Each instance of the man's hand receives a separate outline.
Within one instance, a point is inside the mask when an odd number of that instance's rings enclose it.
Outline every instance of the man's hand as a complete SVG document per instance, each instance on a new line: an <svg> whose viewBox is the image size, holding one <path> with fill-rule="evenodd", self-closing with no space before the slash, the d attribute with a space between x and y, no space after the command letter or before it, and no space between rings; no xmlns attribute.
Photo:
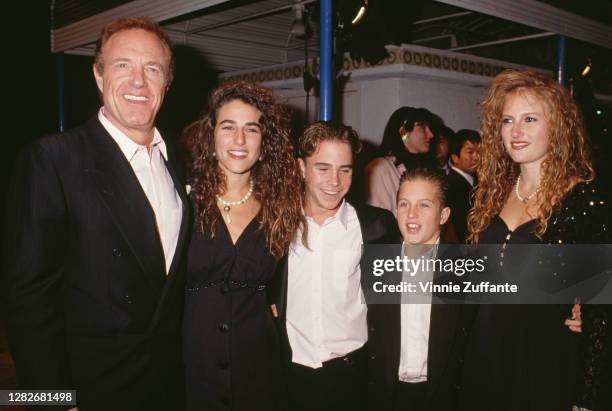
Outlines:
<svg viewBox="0 0 612 411"><path fill-rule="evenodd" d="M278 318L278 312L275 304L271 304L270 307L272 314L274 318Z"/></svg>
<svg viewBox="0 0 612 411"><path fill-rule="evenodd" d="M564 324L569 327L570 330L576 333L581 333L582 331L581 308L581 304L575 304L572 308L572 317L565 320Z"/></svg>

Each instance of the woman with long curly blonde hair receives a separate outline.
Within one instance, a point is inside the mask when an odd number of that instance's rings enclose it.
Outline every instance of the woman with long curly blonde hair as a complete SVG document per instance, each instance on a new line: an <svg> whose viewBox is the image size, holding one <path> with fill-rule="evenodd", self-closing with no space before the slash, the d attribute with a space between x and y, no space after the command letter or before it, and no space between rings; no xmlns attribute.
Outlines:
<svg viewBox="0 0 612 411"><path fill-rule="evenodd" d="M610 215L607 198L595 180L581 116L570 94L553 79L531 71L508 70L498 75L491 84L482 105L480 160L477 171L478 183L473 199L473 207L468 216L469 242L481 244L504 244L500 256L502 262L511 251L506 244L525 244L610 243ZM597 336L592 332L592 324L605 324L608 317L607 309L600 308L590 309L576 305L482 305L474 324L466 356L463 401L466 409L477 410L491 409L570 410L573 405L598 407L597 393L601 393L601 376L609 372L596 362L597 352L603 353L605 329ZM554 283L560 280L553 271L541 270L537 273ZM592 341L581 343L581 327ZM583 356L582 346L589 346L587 355Z"/></svg>
<svg viewBox="0 0 612 411"><path fill-rule="evenodd" d="M540 238L545 232L554 207L564 195L578 183L592 181L594 176L581 116L574 102L566 90L552 79L530 71L506 71L498 76L491 85L482 106L483 117L481 126L482 140L480 147L480 164L478 168L478 186L474 198L474 206L469 215L470 241L477 243L481 233L490 223L493 218L501 213L509 217L510 228L533 219L537 220L536 236ZM510 110L510 103L520 104L532 109L519 118L514 118L503 110L505 106ZM520 196L509 195L517 190ZM531 112L537 107L540 113Z"/></svg>
<svg viewBox="0 0 612 411"><path fill-rule="evenodd" d="M220 409L231 403L233 410L283 410L279 336L268 304L267 289L274 276L277 261L287 250L303 220L301 179L289 131L289 115L285 107L277 102L271 90L254 84L240 82L222 84L210 94L207 112L185 130L185 140L190 152L191 193L194 212L194 228L188 252L184 326L184 354L186 370L187 402L189 410Z"/></svg>

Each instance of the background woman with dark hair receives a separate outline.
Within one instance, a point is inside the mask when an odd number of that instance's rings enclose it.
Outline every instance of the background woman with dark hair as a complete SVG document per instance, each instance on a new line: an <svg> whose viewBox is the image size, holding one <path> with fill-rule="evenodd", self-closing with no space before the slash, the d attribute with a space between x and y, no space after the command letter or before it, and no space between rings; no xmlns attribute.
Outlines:
<svg viewBox="0 0 612 411"><path fill-rule="evenodd" d="M396 196L398 191L400 177L405 170L419 166L435 166L435 157L430 151L431 142L442 123L440 118L425 108L401 107L392 114L385 128L381 147L385 156L374 159L366 166L366 200L371 205L391 210L396 216Z"/></svg>
<svg viewBox="0 0 612 411"><path fill-rule="evenodd" d="M188 259L184 327L184 353L188 410L210 410L225 409L231 404L231 410L284 410L283 399L279 337L268 303L267 288L273 277L277 261L286 251L303 219L301 182L289 135L287 110L277 103L271 90L253 84L241 82L221 85L210 94L207 113L186 129L185 135L191 156L190 166L195 225L188 253Z"/></svg>
<svg viewBox="0 0 612 411"><path fill-rule="evenodd" d="M511 70L498 75L493 81L482 104L482 120L479 164L477 168L478 179L473 208L468 216L469 242L484 244L547 244L609 243L611 239L609 204L599 185L595 182L581 117L572 98L564 88L552 79L533 72ZM565 305L482 305L480 309L471 334L466 357L463 393L465 410L532 410L569 411L576 404L593 409L608 409L602 397L610 395L609 366L603 358L610 336L607 306L582 306L582 325L577 306ZM561 287L561 280L554 270L541 269L537 272L541 278ZM500 257L506 260L511 252L508 247ZM581 348L585 345L588 349L581 355ZM583 334L572 333L581 329Z"/></svg>

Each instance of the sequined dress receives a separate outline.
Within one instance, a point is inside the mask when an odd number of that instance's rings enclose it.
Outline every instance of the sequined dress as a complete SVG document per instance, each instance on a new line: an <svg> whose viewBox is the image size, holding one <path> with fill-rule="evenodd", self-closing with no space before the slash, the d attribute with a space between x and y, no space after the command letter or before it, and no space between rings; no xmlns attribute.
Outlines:
<svg viewBox="0 0 612 411"><path fill-rule="evenodd" d="M609 349L612 330L606 323L610 317L610 306L583 306L583 334L574 334L563 323L571 312L571 305L481 305L469 339L462 381L462 406L464 410L533 410L568 411L577 404L590 409L607 409L605 405L610 399L610 362ZM611 243L612 227L608 197L596 183L580 183L567 193L554 210L542 240L535 236L536 221L532 220L510 231L501 217L496 216L480 236L480 244L536 244L541 243L558 244Z"/></svg>

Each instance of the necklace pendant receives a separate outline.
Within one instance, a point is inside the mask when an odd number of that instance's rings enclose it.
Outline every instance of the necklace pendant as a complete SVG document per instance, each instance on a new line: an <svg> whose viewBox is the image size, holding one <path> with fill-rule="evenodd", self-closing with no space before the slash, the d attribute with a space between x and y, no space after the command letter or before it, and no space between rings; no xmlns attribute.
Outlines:
<svg viewBox="0 0 612 411"><path fill-rule="evenodd" d="M229 213L229 212L231 208L229 205L225 205L223 209L225 211Z"/></svg>
<svg viewBox="0 0 612 411"><path fill-rule="evenodd" d="M227 215L227 223L229 224L233 223L232 222L229 212Z"/></svg>

